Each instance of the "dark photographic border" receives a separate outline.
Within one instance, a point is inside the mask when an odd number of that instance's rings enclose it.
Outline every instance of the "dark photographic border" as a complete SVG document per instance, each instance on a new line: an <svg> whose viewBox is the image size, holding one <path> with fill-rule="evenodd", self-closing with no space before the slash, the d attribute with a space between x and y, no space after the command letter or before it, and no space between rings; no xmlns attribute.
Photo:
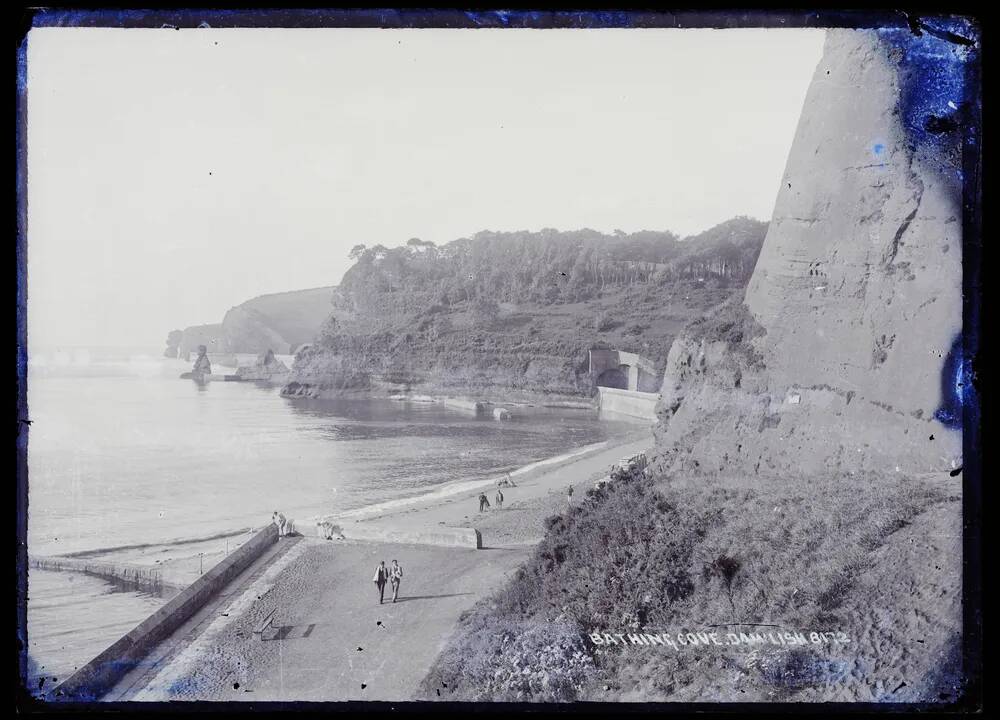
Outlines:
<svg viewBox="0 0 1000 720"><path fill-rule="evenodd" d="M982 287L982 146L981 23L967 14L962 18L978 30L979 37L968 37L955 30L954 18L940 12L926 15L897 11L781 11L725 10L662 12L647 10L624 11L403 9L67 9L23 9L15 41L17 56L16 81L17 461L17 707L24 712L59 712L140 710L151 713L177 711L177 703L129 703L43 702L32 697L25 687L27 650L27 551L28 483L27 449L31 420L27 400L27 100L27 32L34 27L179 28L213 27L242 28L549 28L870 28L918 37L925 34L975 48L964 68L966 86L979 89L979 95L965 110L960 122L964 137L961 161L963 177L963 332L958 350L965 386L959 393L963 443L963 652L965 683L963 696L950 704L910 704L827 703L821 704L719 703L581 703L566 705L529 705L403 702L399 703L199 702L182 704L190 712L252 712L264 710L371 710L500 713L527 707L548 712L608 711L616 713L647 712L814 712L974 712L982 708L982 517L981 408L984 338L981 331Z"/></svg>

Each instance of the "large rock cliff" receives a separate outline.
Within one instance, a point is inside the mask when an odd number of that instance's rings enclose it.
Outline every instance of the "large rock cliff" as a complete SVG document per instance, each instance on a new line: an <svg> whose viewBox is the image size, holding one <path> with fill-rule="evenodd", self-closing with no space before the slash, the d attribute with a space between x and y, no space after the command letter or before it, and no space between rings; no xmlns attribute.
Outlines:
<svg viewBox="0 0 1000 720"><path fill-rule="evenodd" d="M352 391L377 394L409 393L468 396L478 398L578 400L588 398L594 386L587 369L587 344L583 342L559 342L541 332L516 335L475 324L474 320L458 313L447 314L447 329L438 329L438 323L430 323L422 330L415 321L406 328L377 326L379 319L405 316L410 299L388 295L379 298L378 313L367 307L360 308L351 293L339 292L334 295L334 310L315 342L297 353L291 377L281 393L288 397L325 398Z"/></svg>
<svg viewBox="0 0 1000 720"><path fill-rule="evenodd" d="M952 350L962 332L962 234L961 179L954 160L957 141L944 135L924 144L907 125L906 82L899 49L875 31L830 30L823 55L809 88L764 245L745 295L745 306L731 305L722 314L691 327L671 348L662 390L658 444L663 469L788 475L867 470L914 472L947 471L961 465L961 431L954 413L956 359Z"/></svg>
<svg viewBox="0 0 1000 720"><path fill-rule="evenodd" d="M211 353L263 353L270 350L278 354L290 354L313 339L331 310L330 298L334 287L317 288L258 296L230 309L221 323L188 327L184 330L179 346L179 353L182 358L195 351L199 345L206 345Z"/></svg>

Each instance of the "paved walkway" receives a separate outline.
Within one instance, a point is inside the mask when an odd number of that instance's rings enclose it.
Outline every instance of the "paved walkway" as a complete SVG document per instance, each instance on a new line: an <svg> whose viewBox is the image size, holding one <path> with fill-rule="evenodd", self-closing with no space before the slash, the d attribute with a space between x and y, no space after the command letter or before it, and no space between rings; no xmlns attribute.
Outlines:
<svg viewBox="0 0 1000 720"><path fill-rule="evenodd" d="M239 608L240 599L231 606L229 619L209 628L132 698L138 700L219 700L268 701L406 700L413 698L423 677L453 630L462 612L499 584L527 555L528 549L479 550L305 539L297 550L297 557L270 586L269 592L257 602L258 588L245 593L248 602ZM378 559L390 564L393 557L401 562L405 574L398 603L391 603L391 587L386 588L386 604L379 604L372 576ZM278 608L271 628L256 637L252 628L271 608Z"/></svg>

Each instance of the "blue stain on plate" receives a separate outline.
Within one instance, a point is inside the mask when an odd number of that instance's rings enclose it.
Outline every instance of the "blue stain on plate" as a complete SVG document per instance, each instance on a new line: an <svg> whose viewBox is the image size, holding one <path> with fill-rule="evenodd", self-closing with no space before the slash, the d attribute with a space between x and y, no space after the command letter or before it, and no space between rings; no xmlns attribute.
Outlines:
<svg viewBox="0 0 1000 720"><path fill-rule="evenodd" d="M878 159L882 159L885 151L885 145L880 142L873 144L872 151L874 156Z"/></svg>
<svg viewBox="0 0 1000 720"><path fill-rule="evenodd" d="M943 169L958 170L961 163L959 148L973 133L967 131L967 119L972 113L969 104L979 102L978 87L970 81L970 70L978 63L980 45L978 28L969 20L962 18L911 19L911 27L882 27L874 30L890 50L890 55L898 60L900 68L900 95L899 108L902 125L915 149L921 149Z"/></svg>
<svg viewBox="0 0 1000 720"><path fill-rule="evenodd" d="M941 377L941 404L934 417L947 427L954 429L961 429L963 407L970 402L975 402L975 390L972 384L972 371L971 360L964 356L961 334L954 341L951 349L945 359Z"/></svg>

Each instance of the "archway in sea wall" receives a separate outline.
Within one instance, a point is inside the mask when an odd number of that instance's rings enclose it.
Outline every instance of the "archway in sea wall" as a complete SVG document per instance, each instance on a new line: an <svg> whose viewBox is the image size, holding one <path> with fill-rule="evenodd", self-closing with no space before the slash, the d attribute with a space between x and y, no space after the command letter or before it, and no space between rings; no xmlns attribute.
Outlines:
<svg viewBox="0 0 1000 720"><path fill-rule="evenodd" d="M589 370L595 386L645 392L658 392L661 380L655 369L655 364L650 360L634 353L607 348L594 348L589 351ZM624 385L620 384L619 373L624 377Z"/></svg>
<svg viewBox="0 0 1000 720"><path fill-rule="evenodd" d="M628 377L627 373L618 368L609 368L600 373L596 379L595 384L600 387L605 387L628 390Z"/></svg>

